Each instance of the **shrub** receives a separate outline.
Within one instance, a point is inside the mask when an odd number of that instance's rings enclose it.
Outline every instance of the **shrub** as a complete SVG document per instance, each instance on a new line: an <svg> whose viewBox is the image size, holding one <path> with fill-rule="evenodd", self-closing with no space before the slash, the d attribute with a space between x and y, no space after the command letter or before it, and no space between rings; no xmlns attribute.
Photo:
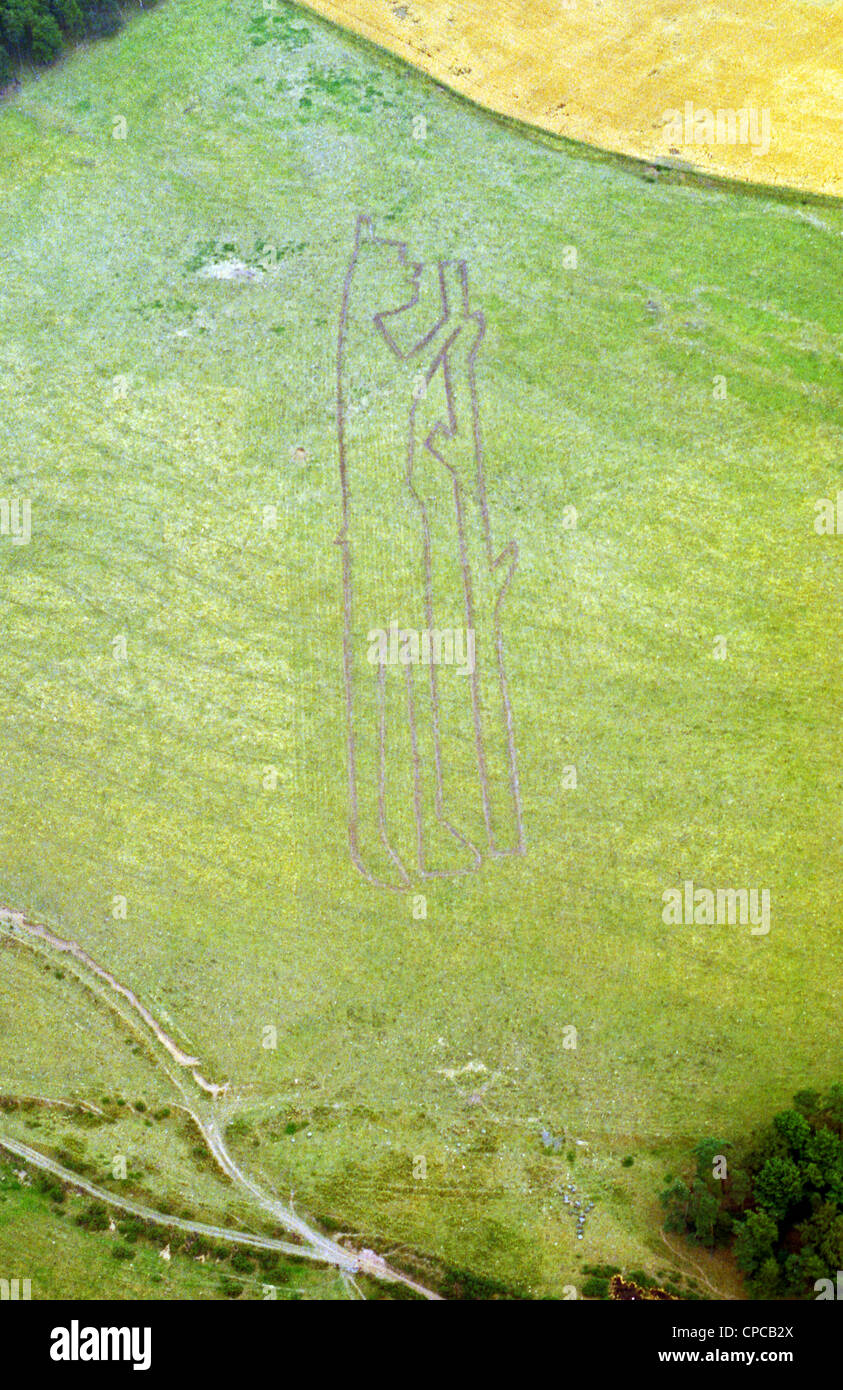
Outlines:
<svg viewBox="0 0 843 1390"><path fill-rule="evenodd" d="M102 1203L92 1202L76 1217L76 1224L85 1229L93 1231L99 1231L107 1229L109 1224L108 1211Z"/></svg>
<svg viewBox="0 0 843 1390"><path fill-rule="evenodd" d="M117 1228L127 1241L133 1243L146 1233L146 1226L143 1220L133 1216L128 1216L117 1223Z"/></svg>
<svg viewBox="0 0 843 1390"><path fill-rule="evenodd" d="M64 1189L56 1179L48 1175L42 1175L37 1182L37 1189L56 1203L63 1203L66 1195Z"/></svg>
<svg viewBox="0 0 843 1390"><path fill-rule="evenodd" d="M603 1299L608 1300L610 1295L609 1280L606 1278L595 1275L591 1275L584 1283L581 1290L583 1297L591 1299Z"/></svg>
<svg viewBox="0 0 843 1390"><path fill-rule="evenodd" d="M242 1250L236 1250L231 1256L230 1263L232 1268L239 1273L247 1275L253 1275L255 1266L252 1259Z"/></svg>

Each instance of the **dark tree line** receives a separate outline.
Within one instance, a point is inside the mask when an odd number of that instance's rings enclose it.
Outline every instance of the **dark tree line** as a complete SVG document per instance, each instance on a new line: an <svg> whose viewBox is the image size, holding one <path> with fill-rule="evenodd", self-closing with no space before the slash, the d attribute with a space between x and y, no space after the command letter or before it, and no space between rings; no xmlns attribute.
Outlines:
<svg viewBox="0 0 843 1390"><path fill-rule="evenodd" d="M837 1270L843 1269L843 1085L834 1085L826 1096L814 1091L798 1092L791 1108L775 1116L771 1124L744 1142L704 1140L695 1146L696 1172L689 1181L672 1177L661 1196L667 1227L708 1246L731 1243L736 1260L746 1277L749 1293L756 1298L816 1298L815 1281L835 1278Z"/></svg>
<svg viewBox="0 0 843 1390"><path fill-rule="evenodd" d="M56 59L73 42L114 34L122 23L123 9L115 0L0 0L0 89L8 84L24 64L45 65ZM143 7L143 0L136 0L137 4Z"/></svg>

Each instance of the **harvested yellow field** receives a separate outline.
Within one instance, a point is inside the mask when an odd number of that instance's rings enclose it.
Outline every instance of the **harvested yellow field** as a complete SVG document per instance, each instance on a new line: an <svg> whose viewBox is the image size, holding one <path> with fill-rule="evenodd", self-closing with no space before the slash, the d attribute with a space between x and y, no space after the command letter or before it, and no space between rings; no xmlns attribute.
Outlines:
<svg viewBox="0 0 843 1390"><path fill-rule="evenodd" d="M825 194L843 195L843 0L733 0L727 4L688 0L566 0L334 0L310 0L307 7L381 45L478 103L561 135L644 159L672 158L713 174L765 184L786 185Z"/></svg>

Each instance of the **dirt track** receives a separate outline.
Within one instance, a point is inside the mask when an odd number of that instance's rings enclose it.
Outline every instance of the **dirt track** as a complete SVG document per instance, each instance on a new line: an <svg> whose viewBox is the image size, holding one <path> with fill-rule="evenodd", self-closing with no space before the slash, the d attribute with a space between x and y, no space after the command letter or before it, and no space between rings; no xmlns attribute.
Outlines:
<svg viewBox="0 0 843 1390"><path fill-rule="evenodd" d="M795 0L784 9L776 0L686 0L680 7L671 0L496 0L494 7L477 0L307 0L305 7L385 47L476 102L556 133L644 159L671 157L713 174L843 196L843 170L838 159L843 135L843 0ZM769 111L770 141L766 154L761 140L730 144L716 138L708 144L706 127L685 127L686 102L699 112ZM682 138L665 129L665 112L682 112Z"/></svg>
<svg viewBox="0 0 843 1390"><path fill-rule="evenodd" d="M90 988L91 978L105 981L113 992L126 1001L164 1049L156 1059L182 1095L186 1109L203 1136L207 1146L220 1168L244 1194L286 1231L302 1240L302 1247L276 1241L264 1246L332 1264L350 1274L361 1270L387 1283L401 1284L428 1300L441 1301L439 1295L389 1265L370 1251L358 1252L345 1248L315 1229L291 1207L258 1185L241 1170L229 1152L216 1114L203 1099L202 1108L192 1097L183 1077L183 1069L191 1069L198 1060L182 1052L130 989L120 983L75 942L56 936L43 925L27 921L22 913L0 905L0 929L17 941L38 950L69 954L80 963L85 973L78 978ZM162 1221L162 1216L150 1208L112 1197L105 1189L95 1188L39 1152L0 1134L1 1146L101 1199L153 1221ZM209 1083L193 1069L190 1075L200 1091L216 1097L228 1088ZM206 1234L218 1234L218 1229L192 1223L170 1221L186 1230L192 1228ZM247 1236L241 1243L260 1244L260 1237ZM112 995L106 997L112 1008L116 1006ZM172 1069L168 1060L175 1060L179 1070ZM118 1007L116 1011L126 1022L126 1017Z"/></svg>

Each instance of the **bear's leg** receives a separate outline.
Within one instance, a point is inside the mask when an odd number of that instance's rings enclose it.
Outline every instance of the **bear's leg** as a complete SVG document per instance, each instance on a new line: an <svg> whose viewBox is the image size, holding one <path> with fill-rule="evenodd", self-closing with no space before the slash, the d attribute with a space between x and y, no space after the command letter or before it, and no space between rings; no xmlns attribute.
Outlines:
<svg viewBox="0 0 843 1390"><path fill-rule="evenodd" d="M389 782L389 717L387 691L389 670L385 664L368 665L358 660L355 664L351 686L348 750L350 794L349 837L352 861L361 873L373 886L406 892L410 885L410 878L402 858L390 839L387 823L387 798Z"/></svg>
<svg viewBox="0 0 843 1390"><path fill-rule="evenodd" d="M449 740L443 736L440 690L442 672L432 667L407 667L407 695L414 770L414 797L419 871L423 877L447 877L476 871L481 866L481 856L478 850L447 816L443 794L443 761L449 756Z"/></svg>

